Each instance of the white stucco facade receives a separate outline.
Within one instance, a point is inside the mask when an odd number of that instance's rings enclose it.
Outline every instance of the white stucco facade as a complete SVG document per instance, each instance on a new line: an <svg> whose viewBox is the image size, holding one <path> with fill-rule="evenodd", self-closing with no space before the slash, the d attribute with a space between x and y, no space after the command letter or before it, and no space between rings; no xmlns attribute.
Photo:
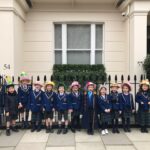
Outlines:
<svg viewBox="0 0 150 150"><path fill-rule="evenodd" d="M30 9L24 0L0 0L0 52L1 56L0 61L0 74L18 75L23 70L33 75L43 75L52 73L52 67L54 63L54 48L54 24L57 23L95 23L103 23L103 63L106 68L107 74L114 75L132 75L136 74L138 75L143 74L142 63L147 54L147 25L150 24L150 20L148 16L150 9L150 1L146 0L127 0L122 3L120 7L116 7L118 0L98 0L87 0L89 1L81 0L55 0L57 1L49 0L33 0L33 5Z"/></svg>

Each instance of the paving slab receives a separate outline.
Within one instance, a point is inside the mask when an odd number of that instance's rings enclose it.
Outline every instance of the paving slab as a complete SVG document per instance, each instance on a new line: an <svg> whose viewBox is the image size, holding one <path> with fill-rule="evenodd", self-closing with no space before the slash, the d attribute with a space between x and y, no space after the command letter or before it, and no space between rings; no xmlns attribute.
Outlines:
<svg viewBox="0 0 150 150"><path fill-rule="evenodd" d="M94 142L90 143L76 143L76 150L105 150L105 148L102 142Z"/></svg>
<svg viewBox="0 0 150 150"><path fill-rule="evenodd" d="M46 143L19 143L15 149L16 150L44 150L46 145Z"/></svg>
<svg viewBox="0 0 150 150"><path fill-rule="evenodd" d="M110 133L106 135L103 136L101 135L102 140L105 145L132 145L132 143L128 137L123 133L121 132L120 134L116 134Z"/></svg>
<svg viewBox="0 0 150 150"><path fill-rule="evenodd" d="M57 147L71 146L75 146L75 136L72 132L68 132L68 133L64 135L64 134L57 135L59 134L56 133L50 134L48 139L47 146L50 147L54 147L59 146Z"/></svg>
<svg viewBox="0 0 150 150"><path fill-rule="evenodd" d="M15 147L0 147L0 150L14 150Z"/></svg>
<svg viewBox="0 0 150 150"><path fill-rule="evenodd" d="M133 129L131 133L125 133L130 140L133 141L149 141L150 143L150 133L142 133L137 129Z"/></svg>
<svg viewBox="0 0 150 150"><path fill-rule="evenodd" d="M40 132L30 132L30 130L26 131L26 132L22 138L20 142L21 143L46 143L48 139L49 135L50 134L45 133L45 130L43 130Z"/></svg>
<svg viewBox="0 0 150 150"><path fill-rule="evenodd" d="M150 142L133 142L133 143L137 150L150 150Z"/></svg>
<svg viewBox="0 0 150 150"><path fill-rule="evenodd" d="M75 150L75 147L46 147L46 150L59 150L57 149L62 150Z"/></svg>
<svg viewBox="0 0 150 150"><path fill-rule="evenodd" d="M114 146L106 146L106 150L136 150L134 146L125 146L127 145L120 146L116 146L112 145Z"/></svg>
<svg viewBox="0 0 150 150"><path fill-rule="evenodd" d="M87 131L84 131L80 132L76 132L75 135L75 141L78 142L101 142L102 141L100 135L101 134L97 132L93 135L89 135L85 132Z"/></svg>
<svg viewBox="0 0 150 150"><path fill-rule="evenodd" d="M0 136L0 147L9 147L7 148L11 147L15 147L20 141L23 136L24 136L25 132L26 131L21 131L21 129L18 133L12 132L11 131L11 136L6 136L5 131L6 130L3 130Z"/></svg>

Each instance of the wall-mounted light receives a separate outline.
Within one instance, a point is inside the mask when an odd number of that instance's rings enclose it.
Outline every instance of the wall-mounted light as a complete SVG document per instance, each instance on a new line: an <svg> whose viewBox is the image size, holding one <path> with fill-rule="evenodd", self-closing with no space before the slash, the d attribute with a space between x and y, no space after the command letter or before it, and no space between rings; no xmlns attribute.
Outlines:
<svg viewBox="0 0 150 150"><path fill-rule="evenodd" d="M144 62L143 61L139 61L136 63L140 66L144 64Z"/></svg>

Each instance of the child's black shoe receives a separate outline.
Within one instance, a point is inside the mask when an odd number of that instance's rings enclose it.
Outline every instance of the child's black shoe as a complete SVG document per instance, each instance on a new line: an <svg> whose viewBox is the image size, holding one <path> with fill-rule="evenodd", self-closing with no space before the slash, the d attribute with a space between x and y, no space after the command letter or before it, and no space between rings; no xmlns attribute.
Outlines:
<svg viewBox="0 0 150 150"><path fill-rule="evenodd" d="M6 129L6 136L10 136L11 135L10 130L11 129Z"/></svg>
<svg viewBox="0 0 150 150"><path fill-rule="evenodd" d="M148 133L149 132L147 128L145 128L144 131L146 133Z"/></svg>
<svg viewBox="0 0 150 150"><path fill-rule="evenodd" d="M37 130L37 132L40 132L41 131L41 127L38 127Z"/></svg>
<svg viewBox="0 0 150 150"><path fill-rule="evenodd" d="M37 129L35 128L33 128L32 127L31 132L33 132Z"/></svg>
<svg viewBox="0 0 150 150"><path fill-rule="evenodd" d="M128 132L127 128L124 128L124 132Z"/></svg>
<svg viewBox="0 0 150 150"><path fill-rule="evenodd" d="M67 134L68 133L68 129L66 128L63 130L63 134Z"/></svg>
<svg viewBox="0 0 150 150"><path fill-rule="evenodd" d="M57 132L57 134L61 134L62 130L60 127Z"/></svg>
<svg viewBox="0 0 150 150"><path fill-rule="evenodd" d="M75 128L72 128L71 126L71 130L74 134L76 132Z"/></svg>
<svg viewBox="0 0 150 150"><path fill-rule="evenodd" d="M46 127L46 133L49 133L49 129L50 128Z"/></svg>
<svg viewBox="0 0 150 150"><path fill-rule="evenodd" d="M129 128L127 128L127 132L131 132L131 129Z"/></svg>
<svg viewBox="0 0 150 150"><path fill-rule="evenodd" d="M36 129L36 125L37 124L33 123L32 124L31 132L34 132Z"/></svg>
<svg viewBox="0 0 150 150"><path fill-rule="evenodd" d="M112 129L112 133L116 133L116 130L114 129Z"/></svg>
<svg viewBox="0 0 150 150"><path fill-rule="evenodd" d="M94 131L92 130L90 133L90 135L94 135Z"/></svg>
<svg viewBox="0 0 150 150"><path fill-rule="evenodd" d="M19 131L16 127L12 127L11 130L15 132L19 132Z"/></svg>
<svg viewBox="0 0 150 150"><path fill-rule="evenodd" d="M30 126L27 120L25 123L25 128L28 129L29 129Z"/></svg>
<svg viewBox="0 0 150 150"><path fill-rule="evenodd" d="M143 127L142 129L141 127L141 133L144 133L145 132Z"/></svg>
<svg viewBox="0 0 150 150"><path fill-rule="evenodd" d="M26 122L22 122L21 129L25 129L26 128L25 123Z"/></svg>
<svg viewBox="0 0 150 150"><path fill-rule="evenodd" d="M54 133L54 130L51 128L49 128L49 133Z"/></svg>
<svg viewBox="0 0 150 150"><path fill-rule="evenodd" d="M36 126L32 126L31 131L32 132L34 132L36 130Z"/></svg>
<svg viewBox="0 0 150 150"><path fill-rule="evenodd" d="M120 133L119 129L116 129L116 133L120 134L118 133Z"/></svg>

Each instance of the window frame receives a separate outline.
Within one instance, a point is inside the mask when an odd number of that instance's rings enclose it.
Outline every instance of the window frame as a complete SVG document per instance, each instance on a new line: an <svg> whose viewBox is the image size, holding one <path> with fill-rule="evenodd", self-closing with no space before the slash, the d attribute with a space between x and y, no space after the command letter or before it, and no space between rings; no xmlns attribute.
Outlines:
<svg viewBox="0 0 150 150"><path fill-rule="evenodd" d="M100 51L102 54L102 64L104 64L104 23L93 23L87 22L83 23L77 22L79 23L75 22L71 22L73 23L68 22L63 23L57 22L59 23L54 23L54 30L56 24L60 24L62 28L62 49L55 49L55 44L54 47L54 54L56 50L57 51L62 51L62 64L67 64L67 52L70 51L90 51L90 65L92 65L96 64L96 59L95 55L96 51ZM82 25L86 24L85 25L89 24L91 27L91 48L89 49L67 49L67 25L69 25L70 24L79 25L84 24ZM96 47L96 25L102 25L102 48L98 49ZM55 34L55 29L54 31L54 36ZM54 58L54 62L55 64L55 60Z"/></svg>

